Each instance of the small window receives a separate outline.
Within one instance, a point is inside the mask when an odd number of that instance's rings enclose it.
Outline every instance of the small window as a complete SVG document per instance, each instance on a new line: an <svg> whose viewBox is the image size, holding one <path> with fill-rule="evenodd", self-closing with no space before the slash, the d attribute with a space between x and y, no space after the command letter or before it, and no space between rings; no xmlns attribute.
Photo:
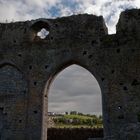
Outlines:
<svg viewBox="0 0 140 140"><path fill-rule="evenodd" d="M44 39L49 35L50 31L50 27L48 23L46 22L48 21L38 21L34 23L31 27L30 37L32 41L39 41L41 38L43 40Z"/></svg>
<svg viewBox="0 0 140 140"><path fill-rule="evenodd" d="M37 36L41 38L41 39L45 39L49 34L49 30L48 32L45 28L42 28L37 34Z"/></svg>

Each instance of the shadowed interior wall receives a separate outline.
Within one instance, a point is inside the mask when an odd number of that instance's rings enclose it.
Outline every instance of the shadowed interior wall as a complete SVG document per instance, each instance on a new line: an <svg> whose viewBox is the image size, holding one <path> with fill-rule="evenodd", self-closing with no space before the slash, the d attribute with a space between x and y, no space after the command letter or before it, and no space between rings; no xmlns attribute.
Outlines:
<svg viewBox="0 0 140 140"><path fill-rule="evenodd" d="M14 67L10 65L6 64L6 65L0 67L0 123L0 139L6 139L4 140L11 139L11 138L15 140L22 139L25 139L26 133L25 134L26 129L26 125L27 109L27 83L25 79L23 77L22 73L19 71ZM22 138L21 137L22 134Z"/></svg>

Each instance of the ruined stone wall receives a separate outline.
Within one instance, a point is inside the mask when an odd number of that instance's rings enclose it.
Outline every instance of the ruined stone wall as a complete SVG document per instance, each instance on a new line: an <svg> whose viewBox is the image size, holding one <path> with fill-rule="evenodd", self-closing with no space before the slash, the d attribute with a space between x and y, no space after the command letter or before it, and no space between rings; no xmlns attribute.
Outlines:
<svg viewBox="0 0 140 140"><path fill-rule="evenodd" d="M25 22L7 23L0 23L0 134L1 140L47 140L47 121L48 93L50 84L56 75L65 68L73 64L77 64L87 69L97 80L101 88L102 94L103 113L104 125L104 140L118 140L131 139L140 140L140 97L139 93L140 89L140 48L139 50L140 43L139 39L140 35L140 10L133 9L123 12L120 17L117 27L117 33L109 36L103 18L91 15L76 15L54 19L39 19ZM49 31L49 35L44 39L40 39L36 34L43 28Z"/></svg>
<svg viewBox="0 0 140 140"><path fill-rule="evenodd" d="M50 140L59 140L57 139L64 140L92 140L88 138L95 138L93 137L97 138L97 137L99 138L95 140L102 140L103 134L103 129L101 128L72 128L74 129L68 128L49 128L48 130L48 134L47 139Z"/></svg>

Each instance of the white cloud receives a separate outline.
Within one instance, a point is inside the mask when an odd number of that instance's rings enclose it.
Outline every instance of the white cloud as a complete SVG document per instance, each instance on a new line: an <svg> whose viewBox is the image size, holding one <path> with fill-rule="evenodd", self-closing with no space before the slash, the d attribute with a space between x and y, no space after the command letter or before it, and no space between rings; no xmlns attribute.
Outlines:
<svg viewBox="0 0 140 140"><path fill-rule="evenodd" d="M38 7L43 8L47 7L56 6L56 4L60 2L60 0L24 0L25 4L29 6L35 6ZM32 7L30 7L30 8L31 8ZM35 10L36 10L36 9L35 8Z"/></svg>
<svg viewBox="0 0 140 140"><path fill-rule="evenodd" d="M99 16L101 15L101 11L100 7L98 7L95 5L91 5L87 8L86 9L84 12L85 13L91 14Z"/></svg>
<svg viewBox="0 0 140 140"><path fill-rule="evenodd" d="M60 10L60 15L63 16L68 16L73 14L73 12L71 8L67 7L65 7L61 2L58 6Z"/></svg>
<svg viewBox="0 0 140 140"><path fill-rule="evenodd" d="M88 5L87 2L83 3L83 7L85 7L82 9L86 9L84 11L84 13L94 14L100 16L98 15L102 15L104 18L106 22L106 24L109 30L109 33L115 33L116 28L115 25L117 24L119 17L120 13L126 9L134 8L139 7L140 7L140 2L137 0L113 0L115 1L109 0L95 0L95 3L94 4L90 4L92 3L88 1Z"/></svg>
<svg viewBox="0 0 140 140"><path fill-rule="evenodd" d="M14 21L21 20L27 20L43 17L49 18L51 13L48 12L48 11L52 6L56 6L57 2L57 0L29 0L31 1L27 0L22 1L10 0L4 0L2 1L0 0L0 20L1 22L5 22L7 19L9 22L12 21L14 18Z"/></svg>

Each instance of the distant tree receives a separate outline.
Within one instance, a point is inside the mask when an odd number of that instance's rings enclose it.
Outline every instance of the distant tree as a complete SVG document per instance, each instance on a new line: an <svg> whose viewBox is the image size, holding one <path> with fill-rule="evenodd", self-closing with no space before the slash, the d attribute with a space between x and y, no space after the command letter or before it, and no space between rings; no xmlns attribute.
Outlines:
<svg viewBox="0 0 140 140"><path fill-rule="evenodd" d="M80 112L79 112L76 114L83 116L84 114Z"/></svg>
<svg viewBox="0 0 140 140"><path fill-rule="evenodd" d="M77 111L72 111L71 110L70 115L77 115Z"/></svg>
<svg viewBox="0 0 140 140"><path fill-rule="evenodd" d="M102 115L99 115L99 119L102 119Z"/></svg>
<svg viewBox="0 0 140 140"><path fill-rule="evenodd" d="M68 112L65 112L66 115L68 115Z"/></svg>

